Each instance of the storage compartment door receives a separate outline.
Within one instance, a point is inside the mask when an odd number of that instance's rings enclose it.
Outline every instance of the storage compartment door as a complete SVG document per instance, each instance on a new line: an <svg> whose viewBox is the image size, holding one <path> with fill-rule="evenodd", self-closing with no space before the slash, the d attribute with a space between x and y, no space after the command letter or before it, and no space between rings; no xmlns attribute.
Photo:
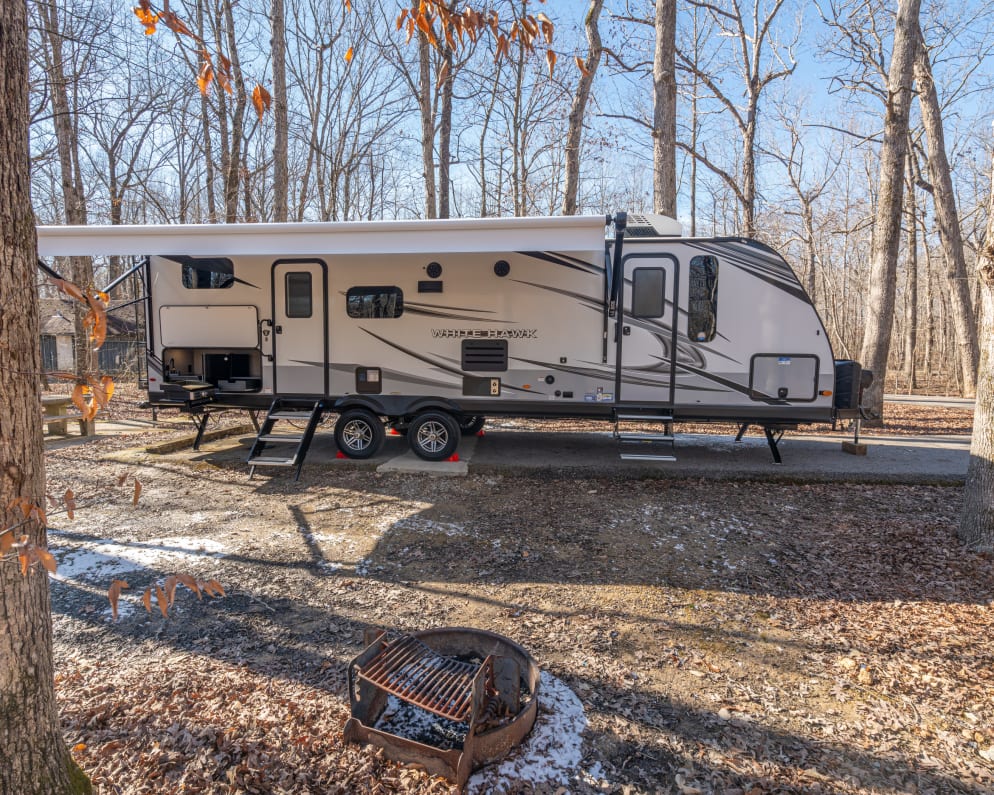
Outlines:
<svg viewBox="0 0 994 795"><path fill-rule="evenodd" d="M273 267L273 345L274 391L279 394L327 395L328 389L327 266L319 260L307 261L277 261Z"/></svg>

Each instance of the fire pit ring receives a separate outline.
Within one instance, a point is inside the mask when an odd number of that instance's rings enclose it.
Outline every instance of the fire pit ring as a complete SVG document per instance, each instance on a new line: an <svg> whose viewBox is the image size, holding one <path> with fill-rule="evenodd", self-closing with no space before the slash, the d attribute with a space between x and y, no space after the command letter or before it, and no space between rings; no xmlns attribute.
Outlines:
<svg viewBox="0 0 994 795"><path fill-rule="evenodd" d="M366 631L366 649L349 663L348 678L351 715L344 728L344 739L379 746L395 761L419 764L432 774L446 777L462 788L473 770L503 758L524 739L533 726L537 715L540 670L534 658L514 641L490 631L472 628L457 627L429 629L391 638L382 630ZM395 734L376 726L391 696L447 720L465 721L469 726L460 747L444 748ZM496 722L493 717L503 711L504 718ZM481 660L480 664L465 662L470 659ZM529 696L521 699L522 688Z"/></svg>

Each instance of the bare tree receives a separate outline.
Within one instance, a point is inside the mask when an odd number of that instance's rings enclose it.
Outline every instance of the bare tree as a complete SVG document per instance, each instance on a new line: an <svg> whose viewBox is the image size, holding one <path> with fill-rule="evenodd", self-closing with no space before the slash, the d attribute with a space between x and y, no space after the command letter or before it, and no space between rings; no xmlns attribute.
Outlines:
<svg viewBox="0 0 994 795"><path fill-rule="evenodd" d="M962 541L973 549L994 552L994 157L992 157L990 192L984 241L979 253L978 274L980 285L981 310L980 337L982 341L970 460L964 494L964 503L959 528L959 535Z"/></svg>
<svg viewBox="0 0 994 795"><path fill-rule="evenodd" d="M288 106L286 60L286 28L284 0L271 0L270 13L273 78L274 141L273 154L273 219L278 222L286 222L288 217Z"/></svg>
<svg viewBox="0 0 994 795"><path fill-rule="evenodd" d="M792 52L793 41L783 44L776 41L774 24L786 0L776 0L764 10L758 0L754 3L751 15L744 13L738 2L716 3L693 0L694 4L706 9L719 29L719 36L733 40L738 49L735 69L745 96L745 106L739 105L721 77L700 67L697 61L678 48L677 55L682 67L696 77L727 112L741 136L741 150L738 168L723 166L703 146L699 151L681 142L679 146L720 178L737 199L741 213L741 232L747 236L756 236L755 218L757 193L756 176L756 159L760 100L768 86L791 75L796 67Z"/></svg>
<svg viewBox="0 0 994 795"><path fill-rule="evenodd" d="M976 370L979 358L979 353L974 316L971 301L966 261L950 166L947 158L941 109L933 76L930 58L920 28L915 26L916 48L914 72L922 119L928 142L928 162L937 223L946 262L946 281L951 310L958 342L960 368L964 395L971 397L976 393Z"/></svg>
<svg viewBox="0 0 994 795"><path fill-rule="evenodd" d="M899 0L888 79L883 143L880 154L877 206L870 263L870 274L861 357L862 364L873 371L876 377L865 395L866 404L878 422L882 422L884 385L890 349L896 287L896 277L908 136L908 125L913 92L913 73L920 6L920 0Z"/></svg>
<svg viewBox="0 0 994 795"><path fill-rule="evenodd" d="M601 58L603 49L599 29L599 20L604 0L591 0L584 22L585 31L588 44L588 50L574 94L569 116L565 149L565 181L562 215L576 215L578 202L581 144L587 106L591 89Z"/></svg>
<svg viewBox="0 0 994 795"><path fill-rule="evenodd" d="M655 0L655 39L653 69L653 199L654 211L675 218L677 214L676 141L676 120L677 116L676 97L677 92L676 73L676 0Z"/></svg>

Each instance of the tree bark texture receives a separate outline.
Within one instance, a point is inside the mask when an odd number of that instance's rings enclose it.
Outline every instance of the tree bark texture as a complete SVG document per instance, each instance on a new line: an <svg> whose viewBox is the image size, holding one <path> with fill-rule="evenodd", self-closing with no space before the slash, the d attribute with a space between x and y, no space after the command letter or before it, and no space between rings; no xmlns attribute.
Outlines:
<svg viewBox="0 0 994 795"><path fill-rule="evenodd" d="M288 107L286 65L286 32L284 0L271 0L271 22L272 38L271 42L273 69L274 148L273 153L273 221L285 223L288 219Z"/></svg>
<svg viewBox="0 0 994 795"><path fill-rule="evenodd" d="M578 208L581 145L586 111L592 86L601 58L603 50L599 29L599 20L604 0L591 0L585 19L585 29L588 46L587 56L584 62L585 72L581 72L573 98L568 120L567 134L564 152L565 162L564 193L562 209L562 215L576 215Z"/></svg>
<svg viewBox="0 0 994 795"><path fill-rule="evenodd" d="M435 132L431 72L431 46L424 32L418 32L419 80L418 102L420 111L422 156L425 190L425 218L430 219L437 218L437 200L434 161L434 142Z"/></svg>
<svg viewBox="0 0 994 795"><path fill-rule="evenodd" d="M964 502L959 529L959 537L969 547L979 551L994 552L994 163L991 165L991 189L985 238L980 252L978 270L981 304L980 340L981 346L971 452L964 494Z"/></svg>
<svg viewBox="0 0 994 795"><path fill-rule="evenodd" d="M450 217L451 182L450 177L453 106L454 82L454 59L452 49L445 45L442 51L442 62L446 71L446 75L441 87L441 103L439 123L438 191L438 218L446 219Z"/></svg>
<svg viewBox="0 0 994 795"><path fill-rule="evenodd" d="M653 187L655 212L674 218L677 214L676 201L676 73L675 63L676 41L676 0L656 0L655 11L655 42L653 68Z"/></svg>
<svg viewBox="0 0 994 795"><path fill-rule="evenodd" d="M928 163L938 227L946 264L945 274L952 317L957 339L958 354L964 396L973 397L976 393L976 375L979 353L976 326L971 300L967 267L950 167L945 149L943 124L938 96L933 77L930 60L920 29L916 27L917 44L914 73L922 120L928 143Z"/></svg>
<svg viewBox="0 0 994 795"><path fill-rule="evenodd" d="M18 522L20 515L5 508L12 499L24 497L44 506L44 479L38 384L40 366L35 233L29 191L27 5L21 2L0 3L0 94L4 110L0 120L0 237L0 293L4 298L0 313L0 520L2 529ZM0 560L0 792L24 795L91 792L89 782L72 760L61 733L55 702L52 655L52 630L47 573L33 569L22 577L15 557L7 556ZM35 523L18 529L37 545L45 543L45 529Z"/></svg>
<svg viewBox="0 0 994 795"><path fill-rule="evenodd" d="M902 211L908 123L912 97L913 72L920 7L920 0L899 0L888 80L883 142L880 155L879 184L870 259L870 275L861 358L862 366L873 371L874 380L864 396L864 404L879 423L883 421L883 397L892 332L896 287L897 260L901 233L900 217Z"/></svg>
<svg viewBox="0 0 994 795"><path fill-rule="evenodd" d="M918 255L917 218L917 205L913 180L909 178L907 187L906 230L908 252L907 257L907 265L905 317L904 360L904 381L909 392L916 387L916 369L918 310Z"/></svg>

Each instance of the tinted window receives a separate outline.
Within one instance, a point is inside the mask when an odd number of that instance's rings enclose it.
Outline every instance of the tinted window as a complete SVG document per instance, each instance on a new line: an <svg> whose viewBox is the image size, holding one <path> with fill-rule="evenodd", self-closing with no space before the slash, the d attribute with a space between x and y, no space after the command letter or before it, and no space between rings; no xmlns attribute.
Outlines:
<svg viewBox="0 0 994 795"><path fill-rule="evenodd" d="M234 284L233 265L230 260L224 258L186 259L182 260L182 282L184 287L191 289L218 289L229 288Z"/></svg>
<svg viewBox="0 0 994 795"><path fill-rule="evenodd" d="M400 288L392 286L374 286L372 287L354 287L349 289L347 293L347 313L350 318L397 318L403 313L403 294Z"/></svg>
<svg viewBox="0 0 994 795"><path fill-rule="evenodd" d="M633 317L650 318L662 317L664 313L665 279L665 271L661 268L636 268L633 273L632 302L632 312Z"/></svg>
<svg viewBox="0 0 994 795"><path fill-rule="evenodd" d="M287 318L306 318L312 316L312 303L311 274L307 272L288 272L285 277L286 313Z"/></svg>
<svg viewBox="0 0 994 795"><path fill-rule="evenodd" d="M688 319L687 338L697 342L711 342L716 334L717 297L718 285L718 260L711 256L697 256L691 259L689 273Z"/></svg>

